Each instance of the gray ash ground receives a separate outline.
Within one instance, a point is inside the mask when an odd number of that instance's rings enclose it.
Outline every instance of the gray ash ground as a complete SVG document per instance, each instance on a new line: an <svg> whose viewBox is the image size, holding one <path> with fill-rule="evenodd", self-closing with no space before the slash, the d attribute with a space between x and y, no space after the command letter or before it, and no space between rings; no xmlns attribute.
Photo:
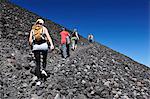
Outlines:
<svg viewBox="0 0 150 99"><path fill-rule="evenodd" d="M0 99L150 99L150 68L136 62L128 57L121 54L117 52L98 43L88 44L86 39L82 38L81 42L87 43L84 45L80 45L78 49L73 52L71 50L71 56L64 62L61 57L58 50L55 49L53 52L48 52L47 68L48 76L47 80L37 87L33 81L34 76L32 72L35 66L34 59L32 53L28 44L28 37L31 27L33 23L36 19L41 18L37 15L32 13L9 2L5 0L0 0L0 5L1 9L0 16L0 62ZM55 46L59 47L60 38L59 33L61 26L54 23L45 19L46 23L45 25L49 30L52 36Z"/></svg>

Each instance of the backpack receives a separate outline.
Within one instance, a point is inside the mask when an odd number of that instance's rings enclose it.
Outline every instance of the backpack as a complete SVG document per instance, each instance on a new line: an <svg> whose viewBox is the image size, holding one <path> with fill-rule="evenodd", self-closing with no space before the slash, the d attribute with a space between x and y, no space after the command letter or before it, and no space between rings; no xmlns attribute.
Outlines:
<svg viewBox="0 0 150 99"><path fill-rule="evenodd" d="M73 32L72 35L72 37L76 37L76 32Z"/></svg>
<svg viewBox="0 0 150 99"><path fill-rule="evenodd" d="M34 26L32 27L33 31L33 40L37 41L41 41L44 37L43 36L43 27L42 26L38 27L40 26Z"/></svg>

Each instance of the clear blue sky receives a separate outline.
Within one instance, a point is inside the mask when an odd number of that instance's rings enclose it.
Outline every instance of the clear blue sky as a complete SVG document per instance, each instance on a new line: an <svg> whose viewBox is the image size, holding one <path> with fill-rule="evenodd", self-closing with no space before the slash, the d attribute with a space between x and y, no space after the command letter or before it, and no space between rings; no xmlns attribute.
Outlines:
<svg viewBox="0 0 150 99"><path fill-rule="evenodd" d="M95 40L117 51L126 55L139 62L148 66L150 66L150 45L149 36L150 38L149 31L149 15L150 11L147 9L149 9L150 1L148 0L9 0L11 1L18 5L31 11L37 14L53 21L66 27L70 29L77 28L80 34L87 38L88 33L93 33L95 36Z"/></svg>

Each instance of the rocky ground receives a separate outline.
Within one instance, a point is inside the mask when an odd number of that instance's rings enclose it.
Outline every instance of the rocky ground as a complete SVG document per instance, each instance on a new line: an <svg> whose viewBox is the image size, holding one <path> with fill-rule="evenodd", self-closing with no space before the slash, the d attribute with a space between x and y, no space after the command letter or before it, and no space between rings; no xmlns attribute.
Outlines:
<svg viewBox="0 0 150 99"><path fill-rule="evenodd" d="M49 30L54 42L56 48L53 52L49 51L48 56L47 69L48 77L45 82L43 81L41 85L37 87L33 79L34 75L33 72L35 65L34 58L27 41L30 30L33 23L39 16L30 12L11 3L5 0L0 0L0 5L1 9L0 16L0 62L0 99L150 99L150 68L136 62L128 57L121 54L109 48L97 43L89 44L87 42L83 37L80 42L85 43L85 45L80 45L76 51L71 51L71 56L64 61L59 53L59 47L60 38L59 33L61 26L56 24L51 21L47 20L45 25Z"/></svg>

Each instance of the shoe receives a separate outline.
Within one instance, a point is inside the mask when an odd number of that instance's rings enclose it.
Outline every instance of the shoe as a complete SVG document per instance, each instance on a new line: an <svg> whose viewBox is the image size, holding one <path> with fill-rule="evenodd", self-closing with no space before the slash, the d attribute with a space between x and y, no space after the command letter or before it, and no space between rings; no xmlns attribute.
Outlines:
<svg viewBox="0 0 150 99"><path fill-rule="evenodd" d="M40 86L41 84L41 82L39 81L35 83L37 84L35 85Z"/></svg>
<svg viewBox="0 0 150 99"><path fill-rule="evenodd" d="M41 74L45 74L43 75L48 76L45 70L42 70Z"/></svg>
<svg viewBox="0 0 150 99"><path fill-rule="evenodd" d="M62 58L62 61L65 61L66 59L67 58Z"/></svg>
<svg viewBox="0 0 150 99"><path fill-rule="evenodd" d="M70 49L73 50L73 48Z"/></svg>

